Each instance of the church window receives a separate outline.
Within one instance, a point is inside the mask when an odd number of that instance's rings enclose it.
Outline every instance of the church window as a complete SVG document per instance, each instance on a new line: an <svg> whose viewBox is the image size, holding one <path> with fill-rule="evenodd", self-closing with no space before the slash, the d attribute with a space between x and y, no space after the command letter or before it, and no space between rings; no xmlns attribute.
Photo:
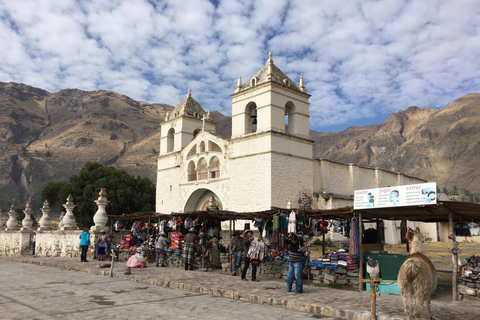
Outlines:
<svg viewBox="0 0 480 320"><path fill-rule="evenodd" d="M209 171L210 175L210 179L220 178L220 168L219 161L218 157L215 157L215 156L210 159Z"/></svg>
<svg viewBox="0 0 480 320"><path fill-rule="evenodd" d="M167 152L169 152L173 151L174 147L174 142L175 130L172 128L168 131L167 136Z"/></svg>
<svg viewBox="0 0 480 320"><path fill-rule="evenodd" d="M200 144L199 153L201 153L205 152L205 143L203 140Z"/></svg>
<svg viewBox="0 0 480 320"><path fill-rule="evenodd" d="M193 133L193 134L192 140L196 137L196 135L202 130L200 129L196 129Z"/></svg>
<svg viewBox="0 0 480 320"><path fill-rule="evenodd" d="M208 171L207 162L205 158L201 158L198 163L197 168L197 176L198 180L206 180L208 177Z"/></svg>
<svg viewBox="0 0 480 320"><path fill-rule="evenodd" d="M256 81L254 77L252 80L251 78L251 85L252 87L256 85Z"/></svg>
<svg viewBox="0 0 480 320"><path fill-rule="evenodd" d="M195 144L190 150L187 155L187 158L189 158L195 155L197 150L197 146Z"/></svg>
<svg viewBox="0 0 480 320"><path fill-rule="evenodd" d="M258 120L257 116L258 116L256 103L252 102L251 102L247 105L245 115L246 113L245 122L245 132L246 134L253 133L257 131L257 124Z"/></svg>
<svg viewBox="0 0 480 320"><path fill-rule="evenodd" d="M286 103L285 108L285 132L291 134L295 133L295 129L294 116L295 105L291 102L290 101Z"/></svg>
<svg viewBox="0 0 480 320"><path fill-rule="evenodd" d="M209 148L208 150L212 152L222 152L222 151L219 145L211 141L209 141Z"/></svg>
<svg viewBox="0 0 480 320"><path fill-rule="evenodd" d="M188 165L188 181L196 181L197 179L197 172L195 167L195 163L194 161L190 161Z"/></svg>

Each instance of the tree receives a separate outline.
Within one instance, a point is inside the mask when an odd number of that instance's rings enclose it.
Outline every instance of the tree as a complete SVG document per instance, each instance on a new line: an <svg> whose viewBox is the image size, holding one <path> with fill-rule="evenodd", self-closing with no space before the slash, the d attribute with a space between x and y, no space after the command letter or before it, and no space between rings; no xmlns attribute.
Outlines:
<svg viewBox="0 0 480 320"><path fill-rule="evenodd" d="M58 211L61 211L63 207L62 206L66 201L68 194L66 188L69 185L65 182L49 182L43 187L41 195L42 201L47 200L52 210L57 206L61 209Z"/></svg>
<svg viewBox="0 0 480 320"><path fill-rule="evenodd" d="M15 210L16 214L16 218L17 224L18 226L22 226L22 222L25 217L24 208L16 208ZM35 215L32 213L30 216L33 222L32 227L33 228L39 227L38 226L38 225Z"/></svg>
<svg viewBox="0 0 480 320"><path fill-rule="evenodd" d="M82 229L93 225L93 217L98 207L94 202L99 196L98 194L101 188L106 188L107 193L107 197L110 202L106 209L108 215L115 215L138 212L153 211L155 204L155 186L152 181L147 178L136 177L123 170L118 170L112 166L104 167L100 164L95 162L88 162L80 171L77 175L70 176L69 184L62 185L61 182L48 183L42 191L42 201L48 199L60 204L67 198L69 194L72 194L76 206L74 213L78 227ZM57 194L57 198L51 194L55 190Z"/></svg>
<svg viewBox="0 0 480 320"><path fill-rule="evenodd" d="M453 188L452 194L454 195L458 195L458 190L456 185L454 185Z"/></svg>
<svg viewBox="0 0 480 320"><path fill-rule="evenodd" d="M448 195L448 191L446 187L444 186L442 190L442 194L443 193Z"/></svg>

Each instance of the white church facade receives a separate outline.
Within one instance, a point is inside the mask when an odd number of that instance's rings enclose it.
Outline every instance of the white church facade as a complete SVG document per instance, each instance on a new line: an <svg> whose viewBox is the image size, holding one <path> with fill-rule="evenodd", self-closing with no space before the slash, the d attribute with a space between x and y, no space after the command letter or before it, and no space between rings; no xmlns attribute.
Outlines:
<svg viewBox="0 0 480 320"><path fill-rule="evenodd" d="M384 170L313 158L313 142L309 137L309 95L306 91L302 77L297 85L274 64L270 54L266 65L244 84L239 77L232 99L232 135L230 139L225 139L215 134L215 124L199 103L193 99L190 89L186 98L178 104L161 125L160 152L157 169L156 212L166 213L205 210L212 198L219 209L238 212L251 212L267 210L272 207L286 207L288 201L292 201L293 207L309 209L331 209L353 205L354 190L420 183L426 182L417 178ZM389 232L385 229L386 243L397 243L401 240L398 232ZM397 229L394 222L385 222L386 229Z"/></svg>

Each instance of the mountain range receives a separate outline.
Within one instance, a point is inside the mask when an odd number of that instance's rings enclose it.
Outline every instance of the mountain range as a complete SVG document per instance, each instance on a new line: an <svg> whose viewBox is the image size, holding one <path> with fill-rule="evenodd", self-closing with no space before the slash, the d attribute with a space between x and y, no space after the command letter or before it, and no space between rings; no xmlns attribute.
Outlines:
<svg viewBox="0 0 480 320"><path fill-rule="evenodd" d="M173 106L162 104L151 104L135 100L121 94L110 91L84 91L76 89L66 89L53 93L23 84L0 82L0 208L5 212L13 202L17 206L23 206L29 195L36 206L40 206L41 190L45 184L51 181L67 181L70 176L77 173L87 161L96 161L106 165L113 165L130 173L156 179L156 159L159 151L160 125L168 111L173 110ZM480 163L480 94L474 93L460 98L440 109L411 107L390 115L386 121L380 124L361 127L351 127L343 131L326 133L311 131L315 157L385 169L420 177L430 181L436 181L439 187L466 189L473 192L480 192L480 184L478 167ZM231 118L218 112L212 112L213 119L217 124L217 134L229 139L231 133Z"/></svg>

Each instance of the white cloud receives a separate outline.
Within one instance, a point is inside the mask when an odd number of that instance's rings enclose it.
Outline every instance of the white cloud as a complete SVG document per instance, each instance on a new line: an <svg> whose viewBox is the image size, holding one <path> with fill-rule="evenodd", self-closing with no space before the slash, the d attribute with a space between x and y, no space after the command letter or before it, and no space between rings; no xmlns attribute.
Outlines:
<svg viewBox="0 0 480 320"><path fill-rule="evenodd" d="M193 97L207 109L230 113L230 97L239 75L245 82L266 63L268 51L273 51L275 64L296 82L302 75L311 98L311 127L320 130L326 126L347 126L363 119L382 117L411 105L440 107L465 94L479 90L480 56L480 7L474 0L414 1L333 1L243 0L219 1L217 8L207 0L163 1L131 0L63 0L21 0L0 2L0 81L16 81L54 91L71 87L87 90L114 90L138 100L176 105L186 94L190 86L193 90Z"/></svg>

